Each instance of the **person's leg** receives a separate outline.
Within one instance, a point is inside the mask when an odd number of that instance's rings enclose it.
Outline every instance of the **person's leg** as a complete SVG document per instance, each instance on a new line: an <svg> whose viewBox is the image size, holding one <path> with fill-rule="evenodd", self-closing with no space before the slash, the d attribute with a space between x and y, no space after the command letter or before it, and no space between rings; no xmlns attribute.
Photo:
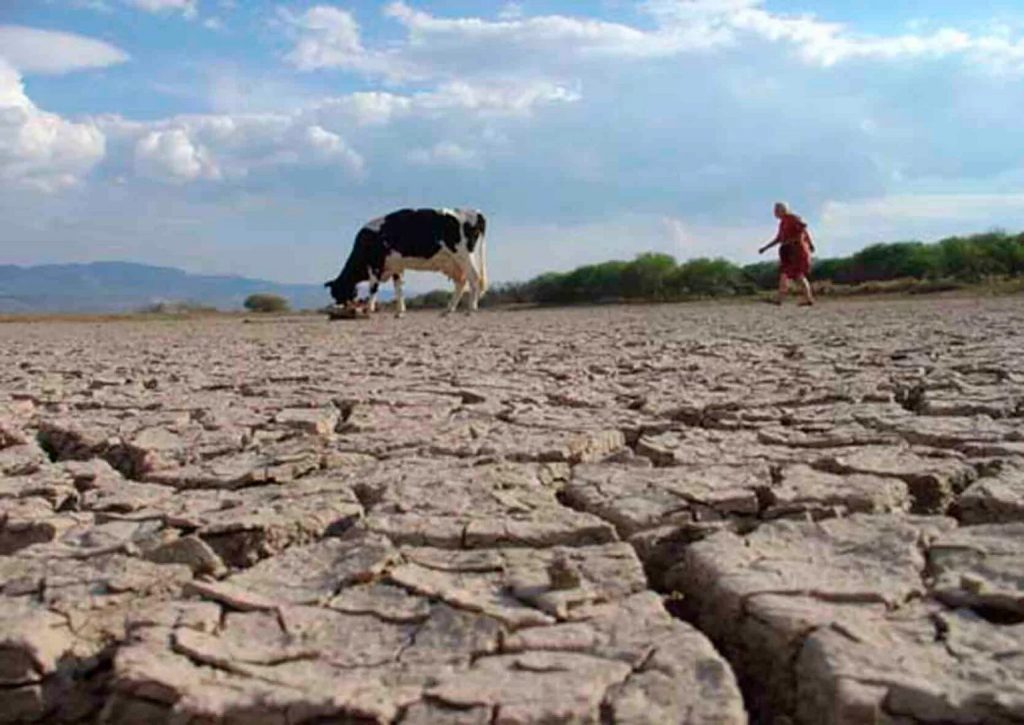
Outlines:
<svg viewBox="0 0 1024 725"><path fill-rule="evenodd" d="M811 286L807 277L802 275L800 278L800 282L804 292L804 298L805 304L810 305L814 302Z"/></svg>
<svg viewBox="0 0 1024 725"><path fill-rule="evenodd" d="M780 274L777 300L777 304L781 305L788 293L789 285L789 278L784 274Z"/></svg>

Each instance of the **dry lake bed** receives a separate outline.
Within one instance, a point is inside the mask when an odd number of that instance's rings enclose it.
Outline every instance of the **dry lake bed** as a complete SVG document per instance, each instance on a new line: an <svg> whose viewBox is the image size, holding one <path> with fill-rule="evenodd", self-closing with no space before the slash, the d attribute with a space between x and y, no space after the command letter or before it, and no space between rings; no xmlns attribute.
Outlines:
<svg viewBox="0 0 1024 725"><path fill-rule="evenodd" d="M442 319L432 312L347 322L311 317L148 321L11 323L0 325L0 723L540 723L1007 723L1024 721L1024 299L835 302L810 309L744 304L499 311Z"/></svg>

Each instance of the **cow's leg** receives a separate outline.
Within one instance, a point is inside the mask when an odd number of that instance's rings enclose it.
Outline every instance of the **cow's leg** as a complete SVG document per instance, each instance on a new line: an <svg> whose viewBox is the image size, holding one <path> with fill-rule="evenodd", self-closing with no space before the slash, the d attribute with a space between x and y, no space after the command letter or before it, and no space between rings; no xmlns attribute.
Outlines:
<svg viewBox="0 0 1024 725"><path fill-rule="evenodd" d="M375 281L370 282L370 287L367 307L368 313L372 314L376 312L377 296L379 287L379 283Z"/></svg>
<svg viewBox="0 0 1024 725"><path fill-rule="evenodd" d="M442 316L447 316L454 312L457 308L465 291L466 283L465 278L454 280L455 287L449 305L444 312Z"/></svg>
<svg viewBox="0 0 1024 725"><path fill-rule="evenodd" d="M393 280L395 293L396 307L396 317L400 318L405 315L406 309L403 293L403 283L401 275L394 275Z"/></svg>
<svg viewBox="0 0 1024 725"><path fill-rule="evenodd" d="M469 307L466 311L467 315L477 311L481 290L481 280L480 275L471 258L467 260L466 269L466 275L470 289Z"/></svg>

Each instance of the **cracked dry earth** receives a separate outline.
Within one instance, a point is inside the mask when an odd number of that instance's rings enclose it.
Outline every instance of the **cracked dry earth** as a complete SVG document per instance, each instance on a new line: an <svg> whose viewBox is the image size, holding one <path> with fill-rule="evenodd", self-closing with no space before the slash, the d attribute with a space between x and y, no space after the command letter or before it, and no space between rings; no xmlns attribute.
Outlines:
<svg viewBox="0 0 1024 725"><path fill-rule="evenodd" d="M332 324L320 319L5 324L0 331L0 723L744 723L1007 723L1024 721L1024 312L1020 300L828 304L813 310L759 306L679 306L504 312L441 321L433 314Z"/></svg>

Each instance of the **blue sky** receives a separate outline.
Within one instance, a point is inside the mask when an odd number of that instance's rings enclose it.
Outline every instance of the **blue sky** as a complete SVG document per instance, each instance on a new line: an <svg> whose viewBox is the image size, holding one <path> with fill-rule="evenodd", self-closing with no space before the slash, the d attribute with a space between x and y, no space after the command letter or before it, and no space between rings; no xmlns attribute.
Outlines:
<svg viewBox="0 0 1024 725"><path fill-rule="evenodd" d="M823 0L531 0L487 3L462 0L364 0L329 3L223 0L0 0L0 252L0 265L121 259L290 281L318 282L335 274L362 222L400 206L474 206L490 217L488 256L490 279L504 281L650 250L752 261L758 245L773 235L771 204L784 198L811 223L821 254L840 255L876 241L923 239L995 228L1024 229L1024 5L1017 0L893 0L886 2ZM443 286L443 279L419 276L413 287Z"/></svg>

